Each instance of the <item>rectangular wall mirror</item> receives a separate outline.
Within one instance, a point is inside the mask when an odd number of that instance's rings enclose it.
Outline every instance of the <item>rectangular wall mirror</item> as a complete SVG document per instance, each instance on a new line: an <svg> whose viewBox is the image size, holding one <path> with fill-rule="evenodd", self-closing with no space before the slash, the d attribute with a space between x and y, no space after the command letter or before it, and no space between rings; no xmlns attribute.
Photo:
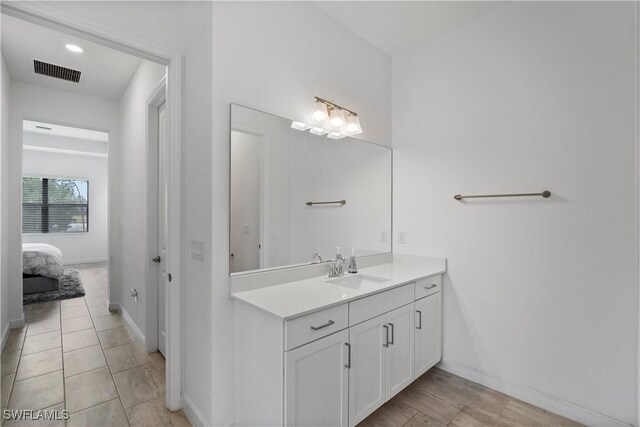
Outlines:
<svg viewBox="0 0 640 427"><path fill-rule="evenodd" d="M349 256L353 248L357 257L391 252L392 152L390 148L349 137L336 140L291 128L291 120L238 105L231 105L230 214L230 274L235 275L258 270L280 268L319 262L316 252L324 262L335 258L337 245L345 257Z"/></svg>

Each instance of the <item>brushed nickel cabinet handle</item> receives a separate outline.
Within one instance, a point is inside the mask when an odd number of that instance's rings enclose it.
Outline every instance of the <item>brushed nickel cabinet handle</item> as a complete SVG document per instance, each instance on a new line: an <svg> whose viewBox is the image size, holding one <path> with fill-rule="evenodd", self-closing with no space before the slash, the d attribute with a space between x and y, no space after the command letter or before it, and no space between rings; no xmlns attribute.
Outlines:
<svg viewBox="0 0 640 427"><path fill-rule="evenodd" d="M425 286L425 289L429 290L434 288L437 287L437 284L432 284L428 286Z"/></svg>
<svg viewBox="0 0 640 427"><path fill-rule="evenodd" d="M329 320L327 323L316 327L317 326L311 326L310 328L315 331L317 331L332 325L335 323L333 320Z"/></svg>
<svg viewBox="0 0 640 427"><path fill-rule="evenodd" d="M391 328L391 339L389 343L389 344L394 345L394 335L395 337L394 328L394 324L390 323L388 323Z"/></svg>
<svg viewBox="0 0 640 427"><path fill-rule="evenodd" d="M422 312L420 310L416 310L417 314L418 312L418 317L419 321L418 326L417 325L416 329L422 329Z"/></svg>
<svg viewBox="0 0 640 427"><path fill-rule="evenodd" d="M385 344L384 342L383 347L388 347L389 345L389 328L387 325L383 325L383 328L385 328L385 336L386 334L385 340Z"/></svg>
<svg viewBox="0 0 640 427"><path fill-rule="evenodd" d="M351 347L350 343L345 343L345 346L347 346L348 352L347 364L345 366L345 368L350 369L351 369Z"/></svg>

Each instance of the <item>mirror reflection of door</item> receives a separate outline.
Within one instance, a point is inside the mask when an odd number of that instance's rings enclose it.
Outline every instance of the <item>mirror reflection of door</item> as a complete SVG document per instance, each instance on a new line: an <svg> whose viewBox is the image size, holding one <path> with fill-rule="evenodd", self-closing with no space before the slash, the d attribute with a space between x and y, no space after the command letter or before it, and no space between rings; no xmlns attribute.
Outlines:
<svg viewBox="0 0 640 427"><path fill-rule="evenodd" d="M261 173L263 136L236 130L231 131L231 211L230 240L231 272L253 270L261 268L260 254L261 250L260 231L261 205Z"/></svg>

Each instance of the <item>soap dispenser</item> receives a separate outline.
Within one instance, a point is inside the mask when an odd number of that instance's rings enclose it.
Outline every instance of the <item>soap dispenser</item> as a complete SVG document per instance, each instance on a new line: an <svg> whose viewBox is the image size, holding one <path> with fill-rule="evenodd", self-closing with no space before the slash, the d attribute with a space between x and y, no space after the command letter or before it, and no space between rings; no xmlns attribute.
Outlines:
<svg viewBox="0 0 640 427"><path fill-rule="evenodd" d="M354 274L358 272L357 269L356 259L355 254L355 249L353 248L352 247L351 254L348 266L348 272Z"/></svg>

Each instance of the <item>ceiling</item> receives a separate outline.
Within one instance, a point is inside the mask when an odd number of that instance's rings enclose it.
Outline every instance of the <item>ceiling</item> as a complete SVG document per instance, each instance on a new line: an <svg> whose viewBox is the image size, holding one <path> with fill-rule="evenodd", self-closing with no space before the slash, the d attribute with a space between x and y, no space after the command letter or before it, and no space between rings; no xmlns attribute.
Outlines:
<svg viewBox="0 0 640 427"><path fill-rule="evenodd" d="M327 13L360 36L389 55L393 55L419 43L426 41L472 17L499 6L503 2L483 1L315 1L315 5Z"/></svg>
<svg viewBox="0 0 640 427"><path fill-rule="evenodd" d="M116 100L120 98L141 62L140 58L38 25L2 14L1 19L1 49L10 77L24 82L82 94ZM76 83L33 73L33 59L39 60L82 71L80 83ZM78 54L68 51L65 47L67 43L76 44L84 49L83 53Z"/></svg>

